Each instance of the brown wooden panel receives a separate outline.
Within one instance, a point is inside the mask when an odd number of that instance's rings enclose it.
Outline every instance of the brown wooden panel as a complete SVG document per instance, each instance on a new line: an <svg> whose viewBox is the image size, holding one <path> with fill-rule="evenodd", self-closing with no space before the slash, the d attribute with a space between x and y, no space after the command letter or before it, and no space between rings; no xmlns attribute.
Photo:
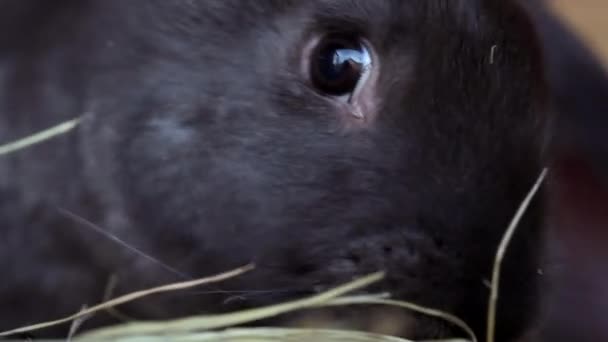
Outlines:
<svg viewBox="0 0 608 342"><path fill-rule="evenodd" d="M602 55L605 62L608 66L608 0L552 0L558 13L559 13L582 34L585 39Z"/></svg>

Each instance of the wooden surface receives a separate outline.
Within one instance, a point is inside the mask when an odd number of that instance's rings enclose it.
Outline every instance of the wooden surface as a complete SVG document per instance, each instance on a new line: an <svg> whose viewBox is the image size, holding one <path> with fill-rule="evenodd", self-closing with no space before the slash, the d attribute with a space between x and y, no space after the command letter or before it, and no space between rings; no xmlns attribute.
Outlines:
<svg viewBox="0 0 608 342"><path fill-rule="evenodd" d="M593 47L597 51L602 55L604 61L608 66L608 0L552 0L558 13L564 17L575 29L579 31L582 35Z"/></svg>

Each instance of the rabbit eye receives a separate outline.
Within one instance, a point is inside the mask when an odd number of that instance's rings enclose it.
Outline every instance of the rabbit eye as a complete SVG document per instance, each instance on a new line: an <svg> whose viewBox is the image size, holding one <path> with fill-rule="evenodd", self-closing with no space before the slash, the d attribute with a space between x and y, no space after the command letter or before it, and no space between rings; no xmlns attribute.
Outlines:
<svg viewBox="0 0 608 342"><path fill-rule="evenodd" d="M366 46L360 39L336 35L328 35L320 40L318 44L312 52L310 63L310 75L313 85L319 90L327 95L336 96L341 96L353 93L364 78L363 76L368 72L371 66L371 56Z"/></svg>

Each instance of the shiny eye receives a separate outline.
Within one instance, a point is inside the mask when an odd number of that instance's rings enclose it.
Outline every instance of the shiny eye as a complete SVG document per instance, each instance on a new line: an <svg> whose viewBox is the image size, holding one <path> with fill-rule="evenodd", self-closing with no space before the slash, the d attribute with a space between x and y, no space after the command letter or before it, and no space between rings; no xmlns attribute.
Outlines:
<svg viewBox="0 0 608 342"><path fill-rule="evenodd" d="M369 71L371 64L371 57L368 50L361 40L353 38L336 35L331 35L322 39L312 53L310 64L310 74L313 85L322 92L332 96L340 96L349 94L355 91L359 83Z"/></svg>

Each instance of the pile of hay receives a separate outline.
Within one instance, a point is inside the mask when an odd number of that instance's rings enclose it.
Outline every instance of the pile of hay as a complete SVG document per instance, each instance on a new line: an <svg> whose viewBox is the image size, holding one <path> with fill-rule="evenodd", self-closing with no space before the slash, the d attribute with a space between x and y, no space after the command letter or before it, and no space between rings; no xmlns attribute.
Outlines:
<svg viewBox="0 0 608 342"><path fill-rule="evenodd" d="M107 327L87 332L80 336L72 338L81 322L97 312L114 308L121 304L147 296L164 292L180 290L196 286L220 281L237 276L254 268L251 264L233 271L208 278L163 286L133 293L113 299L93 307L84 309L77 314L58 320L20 328L0 333L0 337L29 332L61 324L71 323L72 327L69 339L88 341L110 340L115 341L213 341L223 340L249 342L258 341L343 341L380 342L384 341L407 342L408 340L396 337L346 330L282 328L233 328L239 325L295 311L323 307L353 305L385 305L407 309L430 316L442 318L461 328L470 336L470 340L454 339L448 341L478 341L466 323L454 316L440 311L421 307L414 304L389 299L387 294L375 295L345 296L350 292L366 287L384 278L384 273L376 273L314 296L280 304L225 314L197 316L162 322L136 322Z"/></svg>

